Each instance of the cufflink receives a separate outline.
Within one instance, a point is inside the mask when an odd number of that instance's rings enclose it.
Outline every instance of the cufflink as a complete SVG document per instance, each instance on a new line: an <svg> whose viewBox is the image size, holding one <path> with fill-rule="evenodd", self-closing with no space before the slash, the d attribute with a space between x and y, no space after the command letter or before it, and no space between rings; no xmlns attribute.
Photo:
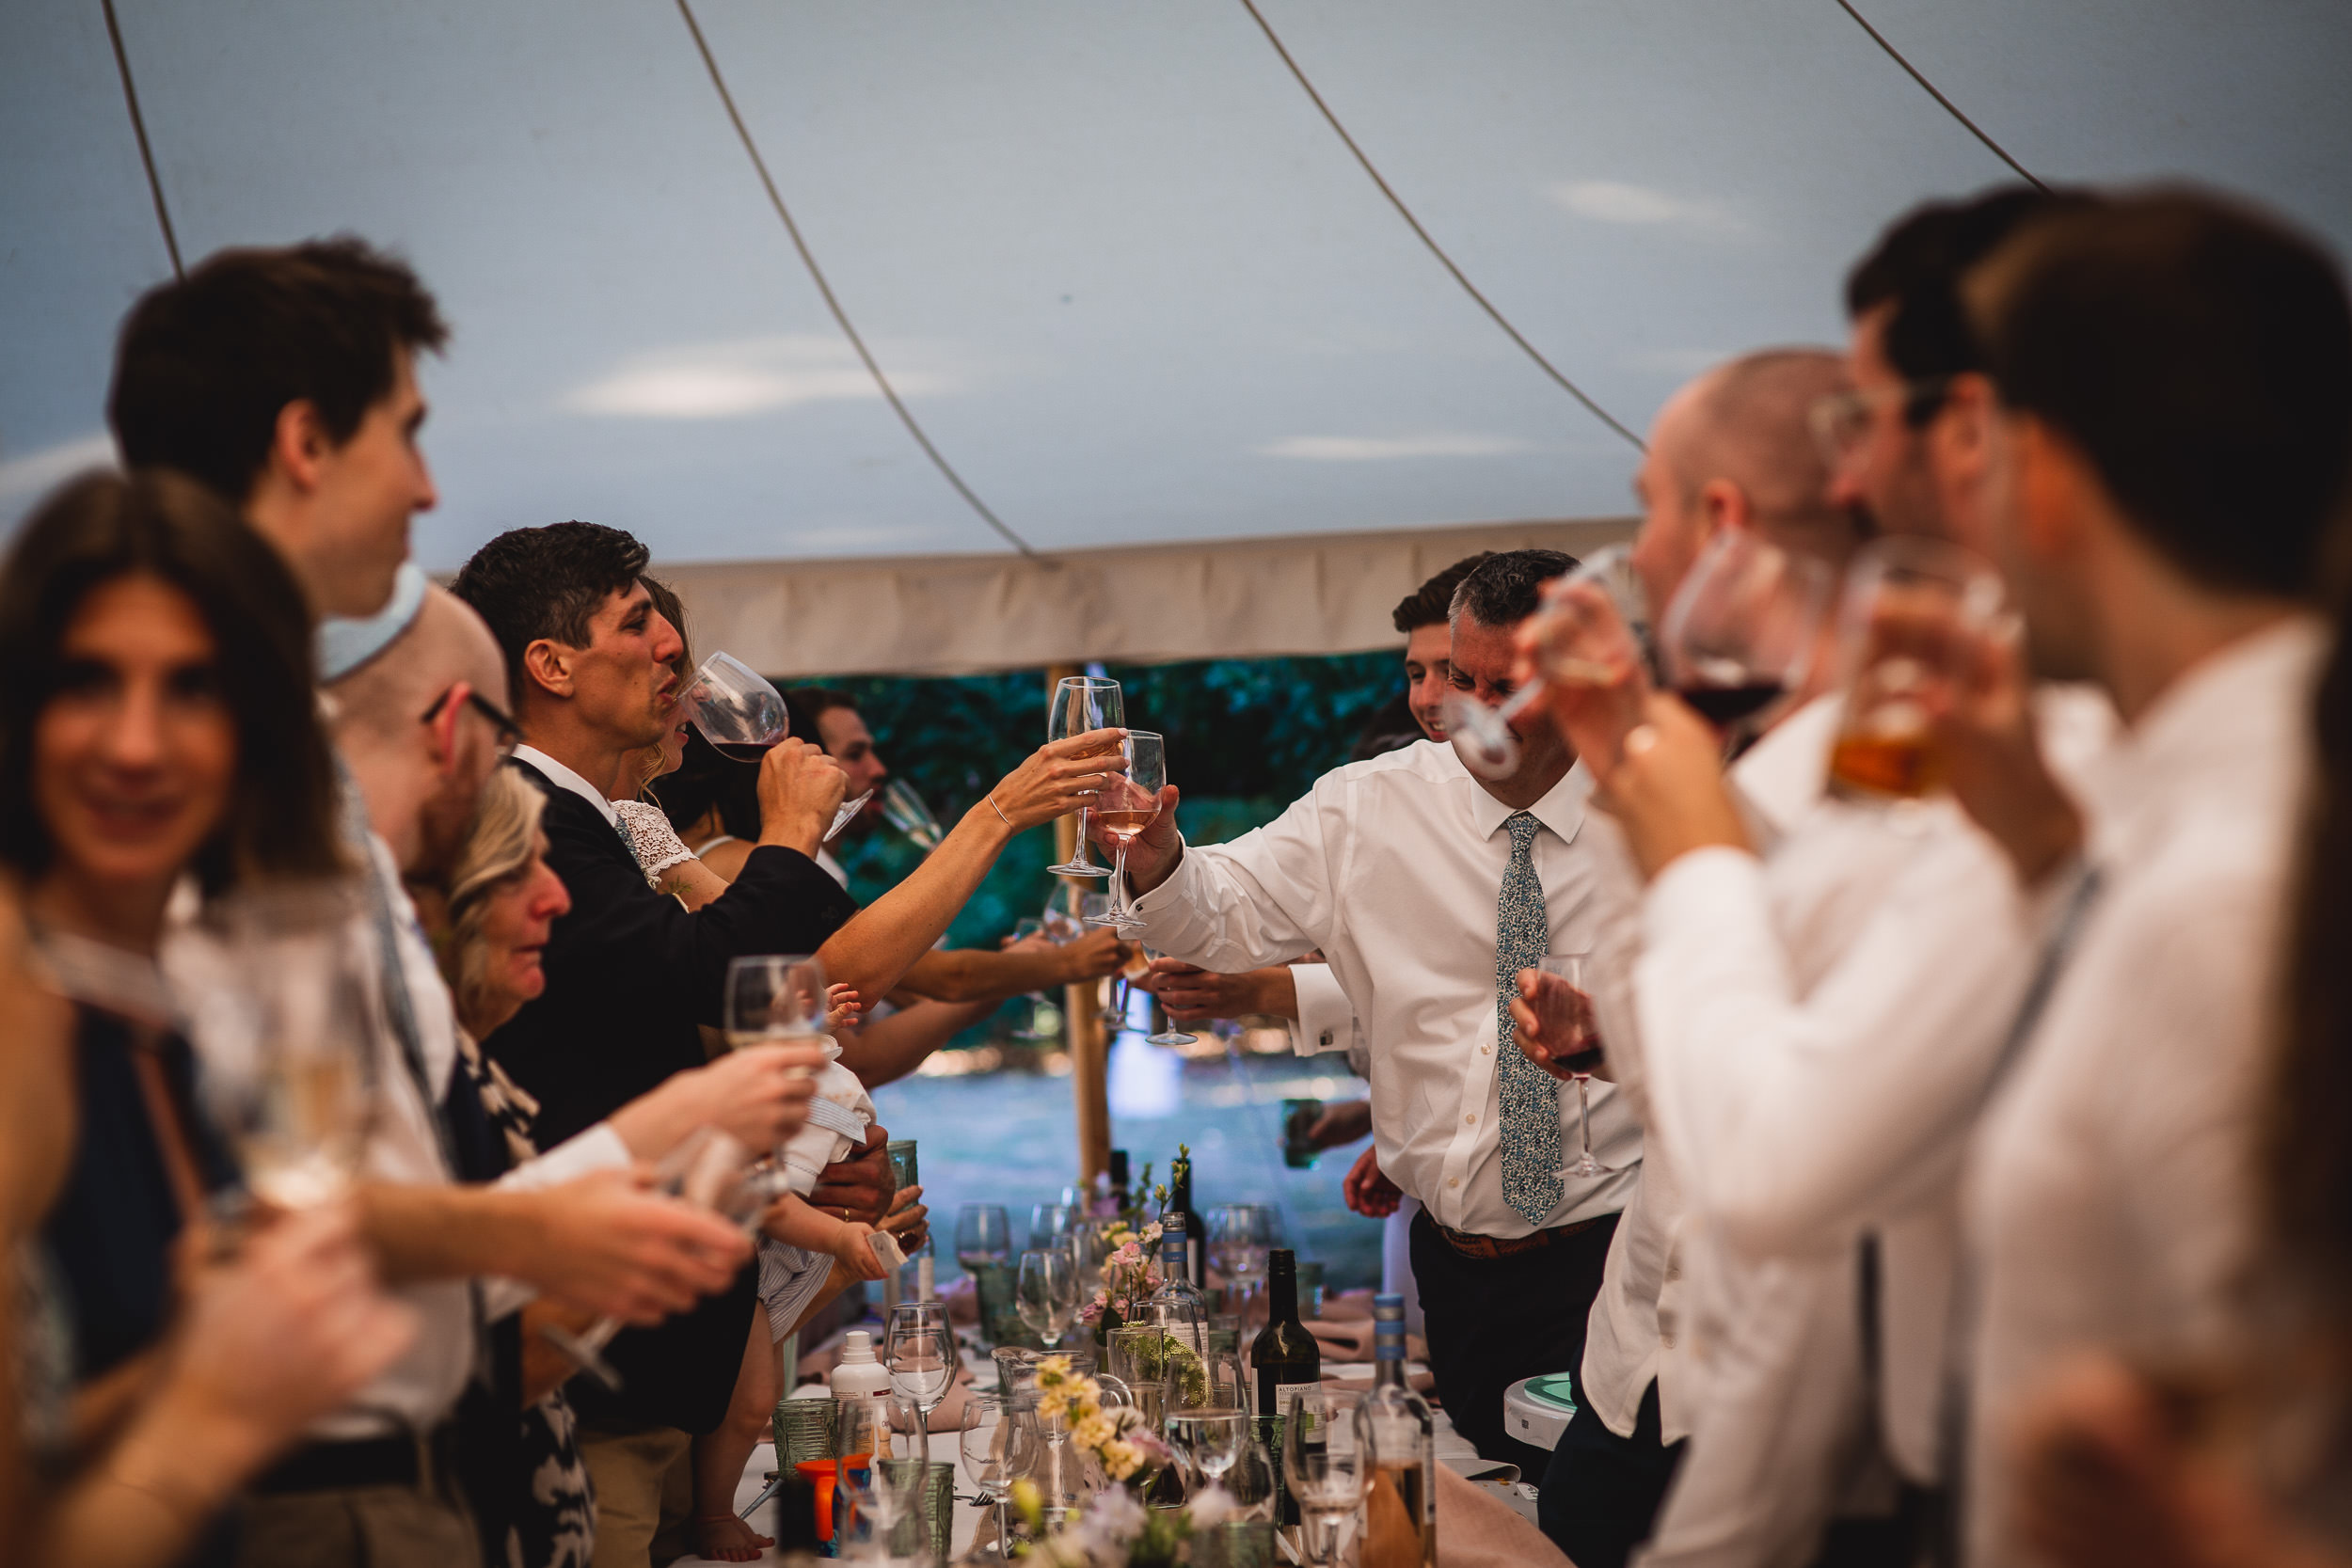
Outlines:
<svg viewBox="0 0 2352 1568"><path fill-rule="evenodd" d="M1319 1043L1327 1048L1334 1044L1334 1031L1327 1029L1320 1033Z"/></svg>

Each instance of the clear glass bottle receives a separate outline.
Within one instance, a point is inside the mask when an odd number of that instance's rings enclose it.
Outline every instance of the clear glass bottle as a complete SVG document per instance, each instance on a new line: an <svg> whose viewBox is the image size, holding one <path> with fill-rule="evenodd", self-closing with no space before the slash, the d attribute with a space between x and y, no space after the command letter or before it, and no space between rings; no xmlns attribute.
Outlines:
<svg viewBox="0 0 2352 1568"><path fill-rule="evenodd" d="M1376 1462L1365 1504L1361 1568L1434 1568L1437 1559L1434 1528L1434 1424L1430 1405L1406 1384L1403 1296L1382 1293L1375 1298L1375 1366L1374 1385L1359 1404L1355 1418L1359 1446L1368 1447Z"/></svg>
<svg viewBox="0 0 2352 1568"><path fill-rule="evenodd" d="M1162 1379L1170 1388L1169 1408L1197 1402L1205 1390L1193 1386L1205 1383L1208 1313L1205 1298L1192 1280L1188 1267L1187 1231L1183 1214L1172 1210L1164 1216L1160 1263L1162 1284L1141 1306L1133 1322L1159 1329L1164 1340Z"/></svg>

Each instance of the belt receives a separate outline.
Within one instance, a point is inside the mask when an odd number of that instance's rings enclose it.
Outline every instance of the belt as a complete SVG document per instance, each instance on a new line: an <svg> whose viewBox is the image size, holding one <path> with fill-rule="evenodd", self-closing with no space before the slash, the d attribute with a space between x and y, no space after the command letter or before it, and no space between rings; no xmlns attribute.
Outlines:
<svg viewBox="0 0 2352 1568"><path fill-rule="evenodd" d="M284 1495L371 1486L421 1487L427 1481L450 1474L453 1461L454 1425L446 1421L427 1433L407 1433L375 1438L312 1443L297 1449L249 1483L248 1490L259 1495Z"/></svg>
<svg viewBox="0 0 2352 1568"><path fill-rule="evenodd" d="M1483 1259L1502 1259L1538 1250L1592 1229L1610 1215L1597 1217L1548 1229L1539 1229L1522 1237L1500 1238L1457 1231L1430 1220L1434 1231L1462 1257Z"/></svg>

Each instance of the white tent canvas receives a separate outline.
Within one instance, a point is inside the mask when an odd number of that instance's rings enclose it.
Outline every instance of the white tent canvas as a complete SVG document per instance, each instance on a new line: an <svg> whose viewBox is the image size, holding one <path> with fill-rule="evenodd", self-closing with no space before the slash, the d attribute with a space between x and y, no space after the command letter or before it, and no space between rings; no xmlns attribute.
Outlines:
<svg viewBox="0 0 2352 1568"><path fill-rule="evenodd" d="M1637 446L1563 388L1449 273L1343 141L1272 44L1269 28L1403 204L1531 349L1632 433L1683 377L1724 355L1772 342L1838 340L1842 272L1902 208L2014 176L1988 141L2047 182L2191 177L2242 190L2343 246L2352 236L2352 7L2322 0L1343 0L1221 1L1126 6L696 0L691 15L814 260L912 418L999 530L925 455L843 332L768 198L680 6L657 0L414 0L373 6L117 0L120 40L181 255L350 230L408 255L442 300L457 339L424 372L441 506L418 523L420 557L445 571L501 529L580 516L631 529L687 588L702 635L781 673L962 670L1060 658L1330 651L1391 641L1384 610L1421 570L1486 543L1589 543L1622 529ZM102 407L114 332L128 303L172 266L98 0L13 0L0 16L0 508L16 516L62 474L107 455ZM1862 17L1950 103L1941 103L1860 24Z"/></svg>

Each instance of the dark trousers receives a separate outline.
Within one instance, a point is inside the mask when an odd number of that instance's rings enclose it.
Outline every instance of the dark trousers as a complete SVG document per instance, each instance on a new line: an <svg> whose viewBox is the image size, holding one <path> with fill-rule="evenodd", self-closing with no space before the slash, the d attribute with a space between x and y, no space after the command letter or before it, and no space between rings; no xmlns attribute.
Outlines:
<svg viewBox="0 0 2352 1568"><path fill-rule="evenodd" d="M1577 1381L1577 1409L1543 1473L1537 1516L1544 1533L1580 1568L1623 1568L1632 1550L1648 1539L1664 1495L1688 1446L1687 1440L1663 1444L1659 1389L1654 1379L1645 1390L1631 1436L1617 1436L1587 1404L1580 1372Z"/></svg>
<svg viewBox="0 0 2352 1568"><path fill-rule="evenodd" d="M1442 1237L1425 1212L1415 1214L1410 1230L1410 1257L1422 1305L1436 1390L1454 1429L1487 1460L1518 1465L1523 1478L1542 1477L1549 1456L1506 1434L1502 1396L1509 1384L1535 1374L1574 1370L1580 1368L1590 1312L1618 1215L1611 1214L1574 1235L1506 1258L1466 1258Z"/></svg>

